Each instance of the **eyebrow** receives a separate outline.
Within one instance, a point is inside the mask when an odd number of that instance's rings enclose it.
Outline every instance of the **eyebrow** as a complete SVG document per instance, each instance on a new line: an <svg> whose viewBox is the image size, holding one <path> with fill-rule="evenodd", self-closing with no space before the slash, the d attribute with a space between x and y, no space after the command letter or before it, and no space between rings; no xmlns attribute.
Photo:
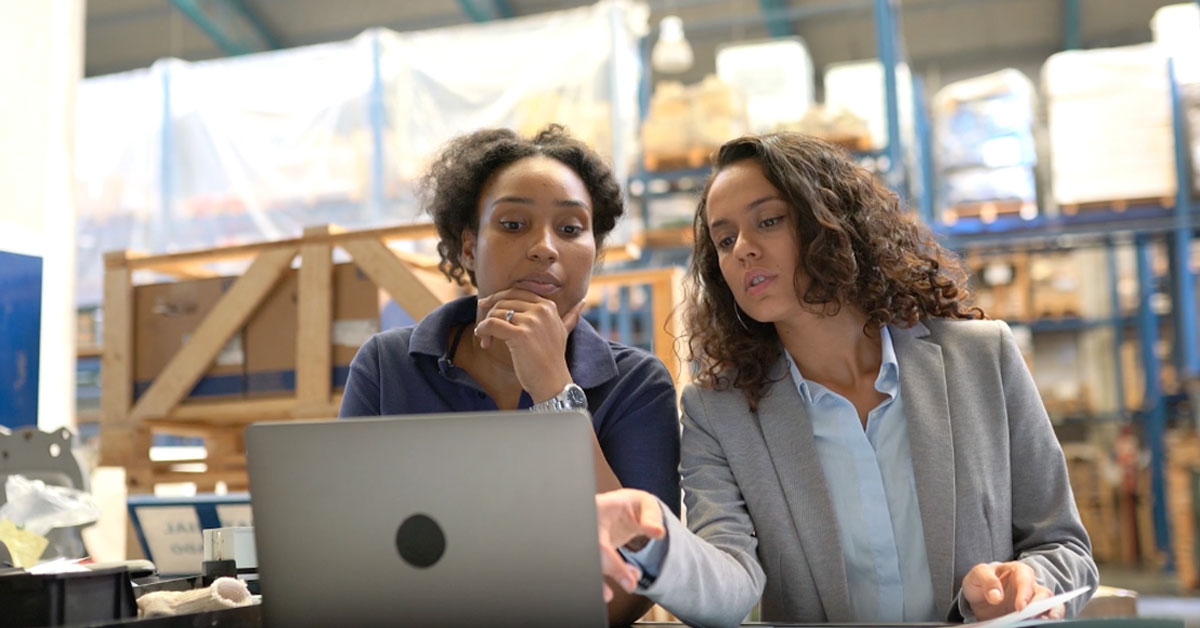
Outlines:
<svg viewBox="0 0 1200 628"><path fill-rule="evenodd" d="M783 201L781 197L777 195L767 195L753 201L744 208L745 211L750 211L767 202L774 200ZM723 218L709 224L709 231L729 223L729 219Z"/></svg>
<svg viewBox="0 0 1200 628"><path fill-rule="evenodd" d="M510 196L502 196L491 203L493 207L502 203L513 203L518 204L531 205L535 203L534 199L526 197ZM577 199L561 199L554 201L555 206L566 207L576 207L586 209L590 209L589 204Z"/></svg>

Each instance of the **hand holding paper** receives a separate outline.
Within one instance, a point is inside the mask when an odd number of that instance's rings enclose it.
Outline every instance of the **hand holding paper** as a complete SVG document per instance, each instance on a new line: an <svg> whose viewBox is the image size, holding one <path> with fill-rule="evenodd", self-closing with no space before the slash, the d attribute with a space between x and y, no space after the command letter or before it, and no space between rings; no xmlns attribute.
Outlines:
<svg viewBox="0 0 1200 628"><path fill-rule="evenodd" d="M1052 590L1037 583L1033 569L1021 561L978 563L963 579L962 594L977 619L990 620L1017 611L1022 611L1031 603L1051 597ZM1045 612L1052 619L1062 619L1066 607L1057 605L1047 608Z"/></svg>
<svg viewBox="0 0 1200 628"><path fill-rule="evenodd" d="M1065 603L1089 591L1090 587L1082 587L1054 596L1033 602L1021 610L1010 613L994 619L973 624L972 628L1003 628L1015 625L1026 620L1040 616L1054 608L1063 607Z"/></svg>

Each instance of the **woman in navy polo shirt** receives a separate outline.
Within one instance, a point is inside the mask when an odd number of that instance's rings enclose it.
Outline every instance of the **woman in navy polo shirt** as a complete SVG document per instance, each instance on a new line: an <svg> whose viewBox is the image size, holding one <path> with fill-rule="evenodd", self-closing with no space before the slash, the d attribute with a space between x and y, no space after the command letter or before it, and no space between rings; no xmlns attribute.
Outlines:
<svg viewBox="0 0 1200 628"><path fill-rule="evenodd" d="M461 298L437 308L416 325L382 332L367 340L353 360L339 415L346 417L527 408L534 411L567 408L588 409L593 419L597 447L607 465L598 464L597 491L626 487L649 491L678 513L680 498L678 480L679 434L675 387L664 365L649 353L602 338L581 315L598 251L624 211L622 192L609 167L595 152L553 124L529 140L507 129L481 130L452 140L432 165L421 184L423 206L432 216L439 234L440 269L450 280L474 285L480 295ZM650 605L643 597L623 596L608 604L610 620L617 625L636 620Z"/></svg>

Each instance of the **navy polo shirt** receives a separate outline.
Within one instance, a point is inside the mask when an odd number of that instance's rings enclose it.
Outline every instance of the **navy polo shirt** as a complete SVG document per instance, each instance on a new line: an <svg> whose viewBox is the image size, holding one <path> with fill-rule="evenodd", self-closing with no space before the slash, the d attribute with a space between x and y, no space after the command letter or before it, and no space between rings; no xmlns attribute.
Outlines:
<svg viewBox="0 0 1200 628"><path fill-rule="evenodd" d="M648 352L604 339L583 318L569 336L566 351L567 365L574 382L585 391L599 445L613 472L624 487L646 490L661 499L678 516L680 508L679 474L680 439L675 388L663 363ZM351 364L339 416L349 417L498 410L496 403L467 372L455 366L448 355L451 332L458 326L475 324L477 299L472 295L441 305L416 325L379 332L363 344ZM518 407L529 408L533 401L523 390Z"/></svg>

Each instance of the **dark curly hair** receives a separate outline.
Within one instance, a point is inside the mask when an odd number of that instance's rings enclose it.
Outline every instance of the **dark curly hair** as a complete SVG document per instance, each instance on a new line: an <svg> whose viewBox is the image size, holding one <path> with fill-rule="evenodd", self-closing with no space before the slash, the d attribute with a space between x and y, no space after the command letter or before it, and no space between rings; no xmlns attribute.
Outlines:
<svg viewBox="0 0 1200 628"><path fill-rule="evenodd" d="M783 195L793 214L794 236L801 250L795 274L810 277L809 287L801 294L799 284L795 287L800 302L811 312L831 316L850 303L868 316L864 331L893 324L909 328L923 318L984 318L982 310L968 305L967 276L958 257L937 243L929 229L901 211L898 197L870 172L853 162L843 150L815 138L796 133L777 133L733 139L720 147L694 219L694 250L687 278L686 345L690 360L698 365L697 383L720 390L739 388L753 411L771 383L767 369L780 357L782 349L774 325L759 322L740 312L719 268L718 253L708 229L706 201L714 179L725 167L750 158L760 163L767 179Z"/></svg>
<svg viewBox="0 0 1200 628"><path fill-rule="evenodd" d="M552 123L531 139L524 139L510 129L484 129L455 138L445 145L420 182L420 194L424 210L432 216L439 236L438 250L441 258L439 268L448 279L462 285L466 274L471 284L475 284L475 273L465 268L461 261L464 229L478 234L479 220L478 203L483 187L492 175L503 167L528 157L543 156L555 159L572 169L584 183L592 202L592 227L598 256L606 238L625 211L621 189L610 168L596 152L572 136L560 125Z"/></svg>

